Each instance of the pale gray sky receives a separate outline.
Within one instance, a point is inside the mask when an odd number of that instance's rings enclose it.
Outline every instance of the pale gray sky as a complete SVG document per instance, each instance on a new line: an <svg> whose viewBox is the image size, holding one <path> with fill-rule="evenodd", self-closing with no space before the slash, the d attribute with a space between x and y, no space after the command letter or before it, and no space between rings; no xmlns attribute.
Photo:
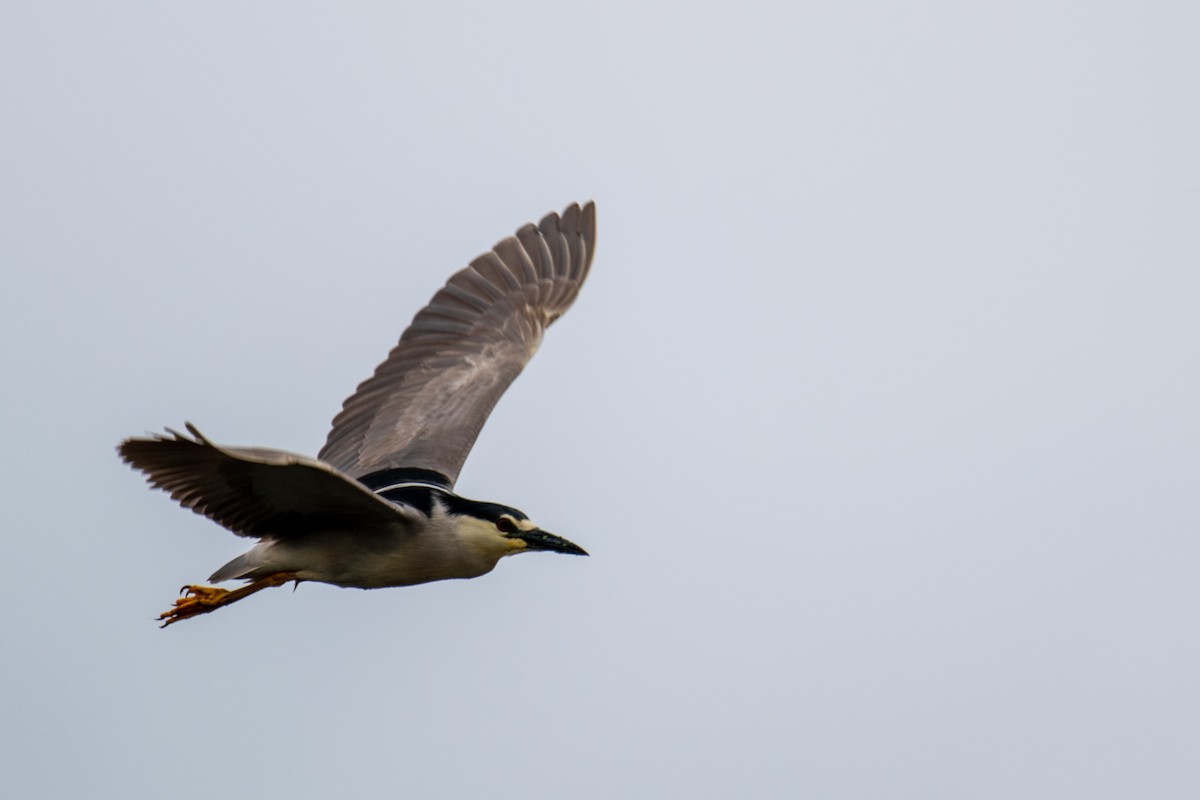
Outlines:
<svg viewBox="0 0 1200 800"><path fill-rule="evenodd" d="M0 781L10 797L815 798L1192 798L1200 794L1200 156L1200 6L1193 2L585 4L405 3L16 3L0 10L0 330L5 380L5 549L0 561ZM591 551L591 559L524 556L475 581L366 592L311 585L261 594L228 610L160 632L152 621L183 583L201 580L246 544L146 487L112 452L120 438L192 420L217 441L316 452L341 401L383 358L413 314L454 270L529 219L588 197L598 201L600 247L588 286L493 415L458 485L466 496L510 503Z"/></svg>

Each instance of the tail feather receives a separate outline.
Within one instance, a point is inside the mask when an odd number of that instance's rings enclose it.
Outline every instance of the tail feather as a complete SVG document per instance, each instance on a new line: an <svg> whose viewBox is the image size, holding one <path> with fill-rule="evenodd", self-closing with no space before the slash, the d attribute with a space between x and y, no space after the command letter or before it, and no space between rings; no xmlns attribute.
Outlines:
<svg viewBox="0 0 1200 800"><path fill-rule="evenodd" d="M239 579L250 579L255 577L254 572L262 564L256 549L255 549L236 557L214 572L209 578L209 582L218 583L228 580Z"/></svg>

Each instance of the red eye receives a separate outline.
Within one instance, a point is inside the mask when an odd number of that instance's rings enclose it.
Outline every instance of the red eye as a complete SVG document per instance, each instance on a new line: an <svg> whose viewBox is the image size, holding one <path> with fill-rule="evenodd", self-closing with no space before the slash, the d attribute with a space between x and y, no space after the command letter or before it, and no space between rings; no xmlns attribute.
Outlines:
<svg viewBox="0 0 1200 800"><path fill-rule="evenodd" d="M516 532L517 528L513 520L507 517L500 517L495 523L498 530L506 534Z"/></svg>

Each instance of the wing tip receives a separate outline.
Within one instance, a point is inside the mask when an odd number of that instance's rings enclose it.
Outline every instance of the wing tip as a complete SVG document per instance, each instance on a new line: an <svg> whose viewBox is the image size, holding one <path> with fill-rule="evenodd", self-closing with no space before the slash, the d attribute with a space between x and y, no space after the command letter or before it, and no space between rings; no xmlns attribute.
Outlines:
<svg viewBox="0 0 1200 800"><path fill-rule="evenodd" d="M147 432L145 436L125 438L115 448L120 459L133 468L149 473L154 467L152 461L153 454L159 451L160 446L178 444L206 447L216 449L216 445L201 433L195 425L189 421L185 421L184 426L188 433L182 433L170 427L164 427L164 432Z"/></svg>

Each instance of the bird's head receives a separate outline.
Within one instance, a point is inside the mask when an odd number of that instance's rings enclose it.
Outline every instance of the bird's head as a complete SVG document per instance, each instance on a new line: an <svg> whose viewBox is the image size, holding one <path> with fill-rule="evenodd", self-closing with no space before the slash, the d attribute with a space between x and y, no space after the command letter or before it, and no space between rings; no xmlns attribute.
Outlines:
<svg viewBox="0 0 1200 800"><path fill-rule="evenodd" d="M499 551L502 556L529 551L544 551L586 556L587 552L577 545L561 537L541 529L519 510L498 504L468 501L453 510L457 529L460 535L484 549Z"/></svg>

